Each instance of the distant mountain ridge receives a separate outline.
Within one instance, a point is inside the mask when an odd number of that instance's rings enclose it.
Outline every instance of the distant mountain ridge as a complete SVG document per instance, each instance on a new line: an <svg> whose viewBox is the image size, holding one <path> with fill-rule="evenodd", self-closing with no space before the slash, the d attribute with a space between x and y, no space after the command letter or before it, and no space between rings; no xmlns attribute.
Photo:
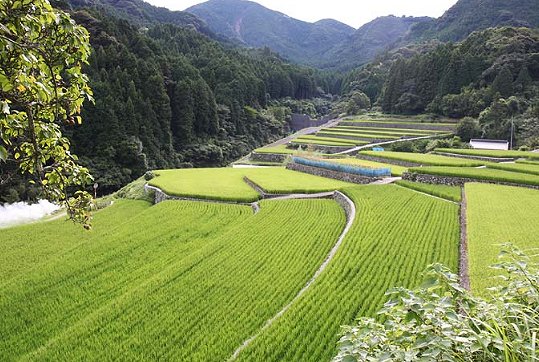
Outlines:
<svg viewBox="0 0 539 362"><path fill-rule="evenodd" d="M142 0L51 0L55 3L68 1L73 7L99 7L117 16L125 18L141 26L147 26L160 23L167 23L192 28L210 37L224 42L240 44L244 46L259 48L268 47L290 61L320 68L346 70L368 63L381 53L411 44L432 40L443 41L461 41L473 32L491 27L506 26L539 27L539 0L460 0L439 18L382 16L356 29L334 19L325 19L312 23L298 20L279 12L271 10L255 2L247 0L212 0L192 6L185 11L171 11L167 9L153 6Z"/></svg>
<svg viewBox="0 0 539 362"><path fill-rule="evenodd" d="M268 47L294 62L312 64L313 56L329 50L337 43L344 41L354 33L355 29L343 23L331 19L322 20L316 23L310 23L292 18L282 13L268 9L257 3L244 0L212 0L191 7L185 10L204 20L213 32L230 38L250 47Z"/></svg>
<svg viewBox="0 0 539 362"><path fill-rule="evenodd" d="M82 8L95 7L103 9L108 13L115 16L126 19L141 26L145 26L160 23L166 23L180 26L193 28L199 32L216 39L215 35L209 28L205 21L190 13L182 11L172 11L166 8L154 6L142 0L56 0L51 3L67 1L73 8Z"/></svg>
<svg viewBox="0 0 539 362"><path fill-rule="evenodd" d="M459 41L464 39L474 31L481 30L492 27L509 26L534 28L539 27L539 0L459 0L456 4L446 11L441 17L414 27L410 35L410 40L438 39L442 41Z"/></svg>

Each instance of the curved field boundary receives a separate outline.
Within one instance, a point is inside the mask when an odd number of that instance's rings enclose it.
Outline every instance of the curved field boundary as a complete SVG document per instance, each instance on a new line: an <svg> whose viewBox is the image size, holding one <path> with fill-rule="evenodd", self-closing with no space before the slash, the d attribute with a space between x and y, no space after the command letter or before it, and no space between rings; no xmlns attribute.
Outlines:
<svg viewBox="0 0 539 362"><path fill-rule="evenodd" d="M260 206L259 206L258 202L248 203L229 201L210 199L195 198L181 197L171 196L167 194L162 190L154 186L150 186L149 184L145 184L144 188L146 192L148 190L156 192L156 195L154 200L154 204L156 204L166 200L172 200L189 201L214 203L227 204L242 205L251 206L255 215L260 210Z"/></svg>
<svg viewBox="0 0 539 362"><path fill-rule="evenodd" d="M335 191L333 194L334 199L342 206L345 211L347 222L345 227L324 261L312 277L291 301L286 305L276 314L271 318L253 335L247 339L239 346L228 360L228 361L232 361L236 360L240 353L247 347L264 331L268 328L288 310L304 294L325 270L336 254L346 236L350 230L355 219L356 213L355 203L347 196L339 191ZM288 196L284 196L278 199L289 198L295 195L290 195ZM321 195L328 194L329 193L324 193Z"/></svg>
<svg viewBox="0 0 539 362"><path fill-rule="evenodd" d="M410 187L403 186L403 185L396 184L394 185L414 192L417 193L433 198L443 201L458 205L459 205L459 203L454 201L437 196L424 192L417 190L414 189Z"/></svg>

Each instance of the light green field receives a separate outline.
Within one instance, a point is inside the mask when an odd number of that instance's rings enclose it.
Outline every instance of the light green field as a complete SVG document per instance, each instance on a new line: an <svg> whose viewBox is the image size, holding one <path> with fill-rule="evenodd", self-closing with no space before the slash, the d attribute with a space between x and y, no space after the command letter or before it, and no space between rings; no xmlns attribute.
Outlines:
<svg viewBox="0 0 539 362"><path fill-rule="evenodd" d="M390 140L399 139L400 135L379 134L371 133L357 133L342 131L343 132L335 131L325 131L321 132L317 132L318 137L344 136L361 138L374 139L381 139Z"/></svg>
<svg viewBox="0 0 539 362"><path fill-rule="evenodd" d="M330 137L322 137L313 135L311 136L301 136L291 141L294 143L303 143L322 144L342 146L348 146L352 147L361 144L368 144L364 141L353 140L349 140L340 138Z"/></svg>
<svg viewBox="0 0 539 362"><path fill-rule="evenodd" d="M390 162L392 160L404 161L422 165L443 166L473 167L484 165L486 162L472 160L461 158L449 157L431 154L410 153L385 151L381 152L373 151L362 151L358 155L363 155L386 159Z"/></svg>
<svg viewBox="0 0 539 362"><path fill-rule="evenodd" d="M159 188L169 195L180 197L184 197L220 200L225 201L252 202L259 199L260 195L243 180L245 173L245 169L223 168L210 168L206 169L191 169L165 170L155 171L156 177L149 182L150 185Z"/></svg>
<svg viewBox="0 0 539 362"><path fill-rule="evenodd" d="M160 188L166 193L173 196L227 201L246 202L252 202L259 199L260 195L242 179L247 177L263 188L266 192L279 194L294 193L313 193L337 190L352 184L344 182L289 170L281 167L272 167L270 168L248 168L242 169L224 168L202 169L184 169L156 171L157 177L149 181L150 185Z"/></svg>
<svg viewBox="0 0 539 362"><path fill-rule="evenodd" d="M386 127L390 128L394 127L399 128L406 128L406 126L410 126L421 127L421 129L426 129L437 130L448 129L456 127L456 124L444 123L413 122L405 120L349 120L345 121L341 121L338 126L352 126L361 127L367 124L374 124L380 128Z"/></svg>
<svg viewBox="0 0 539 362"><path fill-rule="evenodd" d="M382 163L366 160L356 158L348 157L346 158L335 158L324 160L326 161L345 164L357 166L361 166L369 168L390 168L392 176L402 176L403 173L407 171L407 168L405 167L389 164Z"/></svg>
<svg viewBox="0 0 539 362"><path fill-rule="evenodd" d="M386 300L385 293L388 289L397 286L413 287L421 283L423 268L434 262L441 262L455 270L457 266L459 238L458 205L436 199L396 186L383 186L359 186L345 191L356 203L358 215L350 233L326 270L307 293L271 326L260 334L239 356L239 361L297 361L308 362L329 361L336 354L336 345L342 325L350 325L358 316L373 316Z"/></svg>
<svg viewBox="0 0 539 362"><path fill-rule="evenodd" d="M539 160L533 160L523 159L519 159L515 161L517 162L515 163L520 164L524 164L539 165Z"/></svg>
<svg viewBox="0 0 539 362"><path fill-rule="evenodd" d="M409 172L442 176L459 177L480 180L484 180L519 184L526 185L539 186L539 176L522 173L485 168L453 167L416 167L409 169Z"/></svg>
<svg viewBox="0 0 539 362"><path fill-rule="evenodd" d="M280 146L269 147L265 147L256 149L254 152L258 153L279 154L293 154L297 152L299 150L287 148L286 145L278 145Z"/></svg>
<svg viewBox="0 0 539 362"><path fill-rule="evenodd" d="M527 158L532 159L539 160L539 153L519 151L488 150L468 149L449 149L439 148L434 151L439 152L458 154L474 156L488 157L499 158Z"/></svg>
<svg viewBox="0 0 539 362"><path fill-rule="evenodd" d="M432 135L432 133L417 132L411 129L407 130L392 130L394 129L378 130L370 129L366 127L365 128L343 127L335 127L331 128L322 129L321 132L337 132L351 134L381 135L392 136L396 137L405 136L425 136Z"/></svg>
<svg viewBox="0 0 539 362"><path fill-rule="evenodd" d="M460 202L462 198L461 191L461 187L455 186L428 184L403 180L399 180L395 182L397 185L405 187L414 190L425 193L451 201Z"/></svg>
<svg viewBox="0 0 539 362"><path fill-rule="evenodd" d="M329 129L347 130L357 132L362 132L366 131L370 132L391 133L397 134L398 133L402 134L403 133L407 134L409 132L415 135L432 135L441 133L437 130L410 129L408 128L394 128L372 127L367 127L345 126L337 126Z"/></svg>
<svg viewBox="0 0 539 362"><path fill-rule="evenodd" d="M499 163L490 163L486 165L489 168L510 171L524 173L536 175L539 175L539 164L531 164L517 163L513 164Z"/></svg>
<svg viewBox="0 0 539 362"><path fill-rule="evenodd" d="M505 186L470 183L465 186L467 202L467 225L470 275L472 291L479 294L487 294L487 288L499 284L501 280L494 278L500 271L488 267L498 262L497 257L501 250L501 244L512 243L530 255L538 255L539 245L539 191L524 188Z"/></svg>
<svg viewBox="0 0 539 362"><path fill-rule="evenodd" d="M229 357L241 342L253 334L295 296L321 265L343 228L345 221L343 209L333 200L262 201L260 212L254 216L251 207L244 206L182 201L169 201L150 207L146 202L122 201L96 214L93 231L87 232L63 220L2 230L0 261L0 320L0 361L33 360L93 361L120 360L223 361Z"/></svg>

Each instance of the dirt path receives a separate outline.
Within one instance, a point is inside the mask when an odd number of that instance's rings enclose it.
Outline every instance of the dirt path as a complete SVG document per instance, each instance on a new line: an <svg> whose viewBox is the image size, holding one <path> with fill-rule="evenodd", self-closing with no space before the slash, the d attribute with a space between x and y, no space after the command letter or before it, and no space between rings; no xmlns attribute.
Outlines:
<svg viewBox="0 0 539 362"><path fill-rule="evenodd" d="M266 146L264 147L276 147L274 146L284 145L288 143L292 140L298 137L303 135L307 135L318 132L319 131L323 128L332 127L339 123L341 119L333 119L335 120L331 120L324 124L320 126L316 127L311 127L303 129L291 135Z"/></svg>
<svg viewBox="0 0 539 362"><path fill-rule="evenodd" d="M396 143L408 141L414 141L424 139L428 139L432 138L439 137L439 135L434 135L430 136L424 136L412 138L401 139L376 143L373 143L365 145L358 146L342 152L336 153L337 155L341 155L353 153L356 153L364 149L368 149L374 147L386 145Z"/></svg>
<svg viewBox="0 0 539 362"><path fill-rule="evenodd" d="M370 183L372 185L384 185L391 184L397 181L402 180L402 177L387 177L380 180Z"/></svg>
<svg viewBox="0 0 539 362"><path fill-rule="evenodd" d="M312 277L291 301L283 307L280 311L267 321L265 323L255 334L245 340L235 351L228 361L232 361L236 360L241 352L247 347L263 332L267 329L279 318L304 294L308 291L311 286L325 270L329 264L333 259L350 229L355 219L356 211L353 201L343 194L337 191L333 193L336 200L338 200L345 210L347 219L347 224L324 261ZM290 198L289 195L278 199L283 199Z"/></svg>

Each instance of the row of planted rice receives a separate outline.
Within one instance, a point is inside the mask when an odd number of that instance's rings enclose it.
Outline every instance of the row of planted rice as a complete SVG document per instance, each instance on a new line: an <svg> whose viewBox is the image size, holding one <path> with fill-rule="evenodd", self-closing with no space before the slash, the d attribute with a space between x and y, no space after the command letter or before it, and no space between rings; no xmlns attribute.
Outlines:
<svg viewBox="0 0 539 362"><path fill-rule="evenodd" d="M389 142L404 139L411 139L423 137L430 137L450 135L455 129L455 124L451 123L429 123L416 121L408 119L402 120L398 119L382 120L360 119L362 120L347 120L339 122L336 126L321 129L314 134L306 136L301 136L291 141L291 146L305 145L305 144L334 147L360 146L378 143Z"/></svg>

